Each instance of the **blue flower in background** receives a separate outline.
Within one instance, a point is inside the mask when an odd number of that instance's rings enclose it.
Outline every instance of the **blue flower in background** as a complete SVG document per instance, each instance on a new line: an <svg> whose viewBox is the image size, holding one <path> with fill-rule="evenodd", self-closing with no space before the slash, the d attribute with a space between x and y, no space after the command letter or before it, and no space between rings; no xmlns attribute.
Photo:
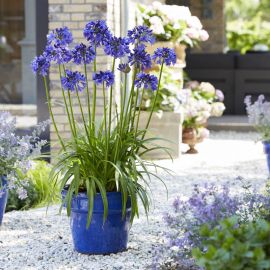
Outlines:
<svg viewBox="0 0 270 270"><path fill-rule="evenodd" d="M134 65L138 68L140 68L141 67L143 69L150 68L152 64L151 57L145 50L145 45L141 44L139 44L129 56L128 58L130 65Z"/></svg>
<svg viewBox="0 0 270 270"><path fill-rule="evenodd" d="M114 74L110 71L104 71L106 72L101 71L98 73L94 73L93 75L93 79L96 85L105 83L107 88L108 87L109 87L113 85L114 81Z"/></svg>
<svg viewBox="0 0 270 270"><path fill-rule="evenodd" d="M98 20L94 21L90 21L90 22L86 24L84 31L84 37L94 45L99 46L103 45L111 39L111 35L112 36L106 23L104 20Z"/></svg>
<svg viewBox="0 0 270 270"><path fill-rule="evenodd" d="M45 48L44 54L50 61L54 61L59 64L69 63L72 58L72 52L66 47L59 46L53 45L55 46L49 45Z"/></svg>
<svg viewBox="0 0 270 270"><path fill-rule="evenodd" d="M115 58L119 58L123 57L127 54L130 53L129 45L129 41L127 38L123 38L119 37L119 38L114 36L112 38L105 42L104 52L108 55L110 55L114 57Z"/></svg>
<svg viewBox="0 0 270 270"><path fill-rule="evenodd" d="M66 27L62 27L64 28L57 28L49 33L47 36L47 44L50 45L62 46L64 47L72 43L73 39L72 34L68 28Z"/></svg>
<svg viewBox="0 0 270 270"><path fill-rule="evenodd" d="M32 65L32 69L35 74L39 73L40 75L45 76L47 75L50 67L50 62L46 55L44 54L41 55L36 57L35 57L31 64Z"/></svg>
<svg viewBox="0 0 270 270"><path fill-rule="evenodd" d="M153 35L152 30L150 30L147 26L143 25L144 26L137 26L133 28L134 29L128 31L128 36L130 43L134 44L137 43L143 42L152 44L155 42L155 38Z"/></svg>
<svg viewBox="0 0 270 270"><path fill-rule="evenodd" d="M74 91L77 89L78 91L82 91L85 88L86 84L86 79L84 75L77 71L73 72L70 70L66 70L66 76L61 78L61 83L64 89L67 90Z"/></svg>
<svg viewBox="0 0 270 270"><path fill-rule="evenodd" d="M126 63L124 64L119 64L118 68L117 69L122 72L125 73L129 73L131 69L129 65Z"/></svg>
<svg viewBox="0 0 270 270"><path fill-rule="evenodd" d="M161 64L162 64L163 60L164 62L167 66L174 65L176 62L176 55L174 50L169 48L157 48L154 53L152 57L152 58L156 63Z"/></svg>
<svg viewBox="0 0 270 270"><path fill-rule="evenodd" d="M96 56L95 50L91 46L89 47L82 43L78 44L80 45L76 45L74 49L72 50L73 58L74 63L78 65L82 63L86 63L87 64L92 63Z"/></svg>
<svg viewBox="0 0 270 270"><path fill-rule="evenodd" d="M153 90L153 91L157 89L158 84L158 80L156 76L144 73L140 72L142 73L137 74L136 78L134 82L135 86L138 88L142 88L149 89Z"/></svg>

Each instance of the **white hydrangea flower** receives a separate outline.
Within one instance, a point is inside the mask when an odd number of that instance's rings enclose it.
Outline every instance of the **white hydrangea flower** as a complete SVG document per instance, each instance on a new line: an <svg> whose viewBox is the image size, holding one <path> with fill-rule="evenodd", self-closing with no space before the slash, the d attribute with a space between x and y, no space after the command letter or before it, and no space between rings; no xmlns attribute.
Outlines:
<svg viewBox="0 0 270 270"><path fill-rule="evenodd" d="M191 16L187 18L187 25L191 28L198 30L201 30L203 26L202 26L201 22L197 16Z"/></svg>
<svg viewBox="0 0 270 270"><path fill-rule="evenodd" d="M225 109L225 105L221 102L215 102L212 104L211 115L211 116L218 117L220 117L223 113Z"/></svg>
<svg viewBox="0 0 270 270"><path fill-rule="evenodd" d="M153 32L153 34L160 35L160 34L164 34L165 32L162 21L159 16L154 16L152 17L151 17L149 21L151 25L150 28Z"/></svg>

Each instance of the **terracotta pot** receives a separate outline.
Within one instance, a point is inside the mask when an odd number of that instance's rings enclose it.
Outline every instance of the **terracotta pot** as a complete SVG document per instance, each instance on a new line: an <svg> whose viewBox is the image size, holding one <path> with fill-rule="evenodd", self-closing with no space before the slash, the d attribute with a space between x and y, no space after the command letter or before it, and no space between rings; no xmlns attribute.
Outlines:
<svg viewBox="0 0 270 270"><path fill-rule="evenodd" d="M195 148L196 144L197 144L203 141L203 139L197 136L197 133L195 128L184 128L183 130L182 137L182 141L184 144L188 144L190 148L188 150L186 153L189 154L197 154L198 152Z"/></svg>

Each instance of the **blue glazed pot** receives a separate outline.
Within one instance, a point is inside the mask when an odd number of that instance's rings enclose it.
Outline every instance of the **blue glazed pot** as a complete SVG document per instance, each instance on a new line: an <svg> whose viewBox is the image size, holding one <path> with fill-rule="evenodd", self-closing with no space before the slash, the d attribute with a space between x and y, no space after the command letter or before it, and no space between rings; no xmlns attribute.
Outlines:
<svg viewBox="0 0 270 270"><path fill-rule="evenodd" d="M264 151L267 157L267 163L269 172L270 174L270 142L263 142L264 147Z"/></svg>
<svg viewBox="0 0 270 270"><path fill-rule="evenodd" d="M1 177L0 179L1 183L0 188L0 226L2 223L3 217L5 212L6 206L8 195L7 184L7 180L5 176L0 176Z"/></svg>
<svg viewBox="0 0 270 270"><path fill-rule="evenodd" d="M127 249L128 236L130 225L131 203L128 199L126 216L122 219L122 196L120 192L107 192L108 206L108 214L107 219L103 225L103 204L101 194L97 194L94 199L94 207L91 222L89 228L86 228L87 223L88 205L88 199L86 193L79 193L78 196L73 198L71 210L71 217L70 221L73 240L75 250L80 253L89 254L107 254L120 252ZM62 193L62 197L66 195Z"/></svg>

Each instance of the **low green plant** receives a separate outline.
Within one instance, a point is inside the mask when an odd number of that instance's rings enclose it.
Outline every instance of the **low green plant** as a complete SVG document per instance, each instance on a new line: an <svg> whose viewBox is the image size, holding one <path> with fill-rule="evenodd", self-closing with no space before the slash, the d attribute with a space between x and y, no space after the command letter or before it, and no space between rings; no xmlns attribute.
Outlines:
<svg viewBox="0 0 270 270"><path fill-rule="evenodd" d="M35 161L32 166L32 167L27 173L25 177L28 179L28 185L25 186L28 195L25 199L20 199L17 192L14 190L9 190L8 202L7 203L6 212L17 210L26 210L35 207L39 207L47 205L50 202L55 202L55 203L59 201L59 197L55 194L59 193L58 185L55 186L55 192L52 192L51 180L50 182L49 177L51 170L51 165L44 161Z"/></svg>
<svg viewBox="0 0 270 270"><path fill-rule="evenodd" d="M204 239L204 249L195 248L192 253L198 266L203 267L207 270L265 270L270 269L270 223L261 219L251 222L240 224L237 217L232 217L222 221L213 229L206 225L201 226L200 234Z"/></svg>

